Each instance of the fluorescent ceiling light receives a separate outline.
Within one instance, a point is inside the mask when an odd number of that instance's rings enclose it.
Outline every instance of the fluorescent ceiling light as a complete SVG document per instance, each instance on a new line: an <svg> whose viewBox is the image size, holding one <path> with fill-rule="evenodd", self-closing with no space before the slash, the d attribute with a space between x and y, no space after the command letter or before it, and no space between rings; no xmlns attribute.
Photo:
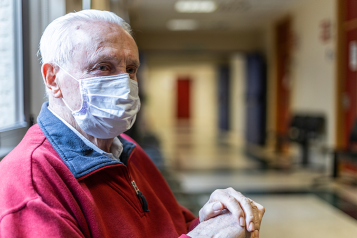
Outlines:
<svg viewBox="0 0 357 238"><path fill-rule="evenodd" d="M217 7L215 2L210 0L194 1L181 0L177 2L176 1L175 7L176 11L184 13L209 13L214 11L218 8Z"/></svg>
<svg viewBox="0 0 357 238"><path fill-rule="evenodd" d="M192 19L173 19L167 22L167 28L173 31L177 31L192 30L196 30L198 27L199 26L197 21Z"/></svg>

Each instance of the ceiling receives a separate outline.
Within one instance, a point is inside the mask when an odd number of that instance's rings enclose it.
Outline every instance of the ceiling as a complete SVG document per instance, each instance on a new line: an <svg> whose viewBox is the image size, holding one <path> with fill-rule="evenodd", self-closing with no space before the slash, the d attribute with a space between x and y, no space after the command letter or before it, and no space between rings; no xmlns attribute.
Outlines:
<svg viewBox="0 0 357 238"><path fill-rule="evenodd" d="M230 31L256 29L262 27L267 22L285 13L292 5L305 0L214 0L218 7L216 11L212 13L180 13L175 11L174 6L177 0L127 0L131 26L136 30L147 31L168 31L166 25L169 20L176 19L192 19L196 20L199 26L198 30L207 31L214 31L221 30Z"/></svg>

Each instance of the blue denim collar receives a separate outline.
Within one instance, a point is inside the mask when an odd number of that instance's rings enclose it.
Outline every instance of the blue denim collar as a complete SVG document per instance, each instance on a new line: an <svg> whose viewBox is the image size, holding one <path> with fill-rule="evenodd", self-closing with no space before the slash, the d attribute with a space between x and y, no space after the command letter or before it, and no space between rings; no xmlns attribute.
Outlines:
<svg viewBox="0 0 357 238"><path fill-rule="evenodd" d="M90 173L105 166L118 164L122 164L118 161L110 158L94 150L87 145L69 128L60 120L48 110L48 102L45 102L42 106L41 111L37 119L38 124L40 128L53 147L73 174L77 179ZM119 138L123 145L123 150L120 159L125 165L132 151L135 147L135 144L120 137Z"/></svg>

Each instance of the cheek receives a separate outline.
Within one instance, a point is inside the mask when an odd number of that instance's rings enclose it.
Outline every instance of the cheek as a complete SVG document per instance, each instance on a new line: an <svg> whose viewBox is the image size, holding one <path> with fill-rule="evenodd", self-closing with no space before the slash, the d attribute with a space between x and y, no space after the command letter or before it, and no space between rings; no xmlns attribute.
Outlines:
<svg viewBox="0 0 357 238"><path fill-rule="evenodd" d="M75 80L67 80L67 82L63 85L63 89L62 91L63 97L66 102L71 108L72 110L76 110L80 109L82 101L80 93L79 84L78 82L71 82Z"/></svg>
<svg viewBox="0 0 357 238"><path fill-rule="evenodd" d="M72 98L74 105L74 107L72 107L76 110L79 110L80 109L82 104L82 100L80 92L79 87L77 87L76 90L71 90L73 91L72 94Z"/></svg>

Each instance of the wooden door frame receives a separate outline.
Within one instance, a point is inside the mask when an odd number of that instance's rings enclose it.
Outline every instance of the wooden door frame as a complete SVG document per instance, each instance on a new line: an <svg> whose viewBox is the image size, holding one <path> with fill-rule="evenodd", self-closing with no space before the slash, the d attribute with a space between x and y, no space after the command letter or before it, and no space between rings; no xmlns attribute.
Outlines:
<svg viewBox="0 0 357 238"><path fill-rule="evenodd" d="M336 106L336 123L335 127L336 131L335 149L345 149L348 143L346 140L345 129L345 116L343 104L344 91L345 87L345 82L346 74L345 67L348 62L346 60L346 32L357 28L357 19L352 20L348 21L345 20L347 13L347 0L337 0L337 31L336 54L336 100L335 98Z"/></svg>
<svg viewBox="0 0 357 238"><path fill-rule="evenodd" d="M292 20L291 15L287 15L274 23L274 45L275 53L274 51L275 65L275 73L276 71L275 80L275 93L276 91L275 98L275 122L274 122L276 137L275 150L280 153L280 152L284 152L287 150L288 146L286 142L284 140L280 141L282 136L279 131L279 121L278 117L279 109L279 94L278 90L279 86L279 70L282 66L279 63L278 40L279 42L278 35L278 29L279 25L281 25L285 23L289 25L289 30L291 34ZM291 59L291 48L289 53ZM292 42L287 42L288 45ZM291 92L289 96L291 99ZM290 100L288 104L291 104ZM290 111L290 107L289 105L289 109Z"/></svg>
<svg viewBox="0 0 357 238"><path fill-rule="evenodd" d="M337 0L337 40L336 49L337 47L336 54L336 69L337 67L336 74L336 100L335 98L336 104L336 140L335 144L337 149L341 149L345 146L344 125L344 120L343 97L344 85L345 69L344 67L346 63L345 60L345 30L343 26L345 14L346 14L345 1Z"/></svg>

